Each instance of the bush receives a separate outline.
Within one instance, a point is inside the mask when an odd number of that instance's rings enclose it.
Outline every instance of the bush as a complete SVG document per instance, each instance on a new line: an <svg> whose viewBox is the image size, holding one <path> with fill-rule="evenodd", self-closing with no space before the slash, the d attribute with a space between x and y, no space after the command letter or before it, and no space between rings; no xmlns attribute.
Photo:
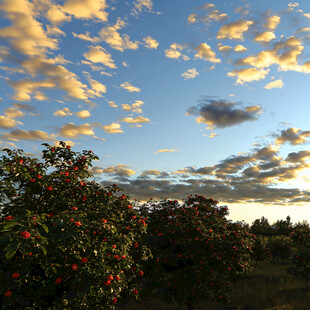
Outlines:
<svg viewBox="0 0 310 310"><path fill-rule="evenodd" d="M196 195L194 199L189 196L181 206L177 201L171 201L163 200L158 203L151 201L141 207L139 212L149 219L148 234L145 245L151 248L153 255L153 259L145 262L146 279L143 281L145 297L149 299L149 296L159 297L166 302L184 304L191 310L202 300L211 301L228 302L231 285L252 269L249 263L251 255L252 237L241 225L230 225L225 217L228 213L227 207L216 208L217 201Z"/></svg>
<svg viewBox="0 0 310 310"><path fill-rule="evenodd" d="M45 143L47 150L43 151L44 164L22 155L23 150L14 151L4 149L10 157L2 156L0 163L0 186L3 190L1 194L0 239L0 287L1 301L3 309L12 308L16 309L30 307L36 309L44 308L55 309L114 309L118 299L124 296L137 296L140 278L141 263L150 257L150 250L142 244L141 239L147 228L146 223L132 207L126 194L116 195L122 190L115 185L104 188L94 182L87 182L86 178L91 176L86 167L91 165L91 161L99 158L90 151L85 151L77 156L64 142L60 142L61 147L52 147ZM50 167L56 167L56 170L47 176L46 170Z"/></svg>

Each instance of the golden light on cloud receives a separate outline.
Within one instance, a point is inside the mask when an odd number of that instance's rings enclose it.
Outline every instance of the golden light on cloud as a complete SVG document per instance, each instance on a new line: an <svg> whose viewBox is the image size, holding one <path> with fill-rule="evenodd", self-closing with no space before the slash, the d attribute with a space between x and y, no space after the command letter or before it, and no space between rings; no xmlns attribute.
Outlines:
<svg viewBox="0 0 310 310"><path fill-rule="evenodd" d="M271 82L264 86L264 88L269 89L277 88L281 88L285 85L284 84L281 79L277 79L279 80L276 80L272 82Z"/></svg>
<svg viewBox="0 0 310 310"><path fill-rule="evenodd" d="M199 72L197 72L196 68L193 68L189 69L185 72L180 75L183 76L185 80L192 79L199 75Z"/></svg>
<svg viewBox="0 0 310 310"><path fill-rule="evenodd" d="M240 45L236 45L234 48L234 51L237 52L243 52L247 51L247 48L242 45L238 44Z"/></svg>
<svg viewBox="0 0 310 310"><path fill-rule="evenodd" d="M91 130L90 124L86 123L81 125L74 125L73 123L69 123L64 125L59 132L60 135L69 138L78 138L82 135L90 136L94 136L95 134L92 129Z"/></svg>
<svg viewBox="0 0 310 310"><path fill-rule="evenodd" d="M141 90L141 89L132 85L128 82L125 82L121 84L120 87L121 87L129 92L140 92Z"/></svg>
<svg viewBox="0 0 310 310"><path fill-rule="evenodd" d="M281 19L280 16L275 15L273 16L268 17L267 21L264 26L266 28L269 30L275 30L280 22Z"/></svg>
<svg viewBox="0 0 310 310"><path fill-rule="evenodd" d="M273 32L267 31L265 32L263 32L255 36L254 41L259 42L265 43L269 42L277 37L275 35Z"/></svg>
<svg viewBox="0 0 310 310"><path fill-rule="evenodd" d="M117 68L115 64L111 54L106 51L103 47L99 46L90 46L89 51L83 54L85 58L89 61L93 63L100 63L112 69Z"/></svg>
<svg viewBox="0 0 310 310"><path fill-rule="evenodd" d="M242 40L243 42L243 34L248 31L249 27L255 22L251 21L245 21L241 19L237 21L223 25L220 29L217 34L217 38L218 40L223 39L229 39Z"/></svg>
<svg viewBox="0 0 310 310"><path fill-rule="evenodd" d="M216 58L216 54L207 43L200 43L195 49L197 52L195 56L195 58L203 59L214 63L220 63L221 61L220 59Z"/></svg>
<svg viewBox="0 0 310 310"><path fill-rule="evenodd" d="M243 84L247 82L259 81L260 80L265 79L266 75L269 73L269 69L266 70L262 69L251 68L248 68L244 69L236 69L231 72L227 73L227 76L232 77L237 76L237 79L236 84Z"/></svg>
<svg viewBox="0 0 310 310"><path fill-rule="evenodd" d="M113 123L109 125L106 125L102 127L106 133L112 134L119 133L124 133L123 129L122 131L121 129L121 125L117 123Z"/></svg>
<svg viewBox="0 0 310 310"><path fill-rule="evenodd" d="M159 153L170 152L175 152L179 150L176 149L163 149L159 150L153 153L155 153L155 154Z"/></svg>
<svg viewBox="0 0 310 310"><path fill-rule="evenodd" d="M157 48L159 44L159 42L152 38L153 37L148 36L144 38L143 39L144 43L145 41L145 46L150 49L157 49Z"/></svg>
<svg viewBox="0 0 310 310"><path fill-rule="evenodd" d="M150 121L149 119L141 116L137 116L136 118L128 117L121 119L121 122L130 123L149 123Z"/></svg>

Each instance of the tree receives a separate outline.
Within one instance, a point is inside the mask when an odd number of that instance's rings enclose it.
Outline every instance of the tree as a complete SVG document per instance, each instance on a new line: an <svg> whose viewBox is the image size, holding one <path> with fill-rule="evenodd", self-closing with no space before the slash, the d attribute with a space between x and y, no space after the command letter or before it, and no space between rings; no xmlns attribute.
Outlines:
<svg viewBox="0 0 310 310"><path fill-rule="evenodd" d="M268 236L272 234L272 230L267 218L265 218L264 215L261 219L257 219L253 222L251 227L250 229L253 234L258 235Z"/></svg>
<svg viewBox="0 0 310 310"><path fill-rule="evenodd" d="M193 197L189 196L182 205L175 201L165 199L157 203L151 201L140 207L140 213L147 217L149 223L147 237L144 244L152 249L153 259L146 262L144 268L147 272L147 276L143 283L146 299L150 296L160 296L162 300L186 305L188 309L193 309L202 300L211 301L228 302L232 284L253 268L250 265L252 237L240 224L229 224L225 217L228 213L228 207L216 207L219 202L197 195Z"/></svg>
<svg viewBox="0 0 310 310"><path fill-rule="evenodd" d="M21 155L24 150L12 151L4 148L10 157L2 156L0 163L0 188L2 189L0 201L3 206L0 217L0 255L1 259L0 270L0 295L3 309L31 307L35 308L72 309L113 309L118 299L125 295L137 296L140 278L141 262L151 256L149 249L141 244L142 237L146 230L147 225L130 203L129 196L116 194L123 191L114 184L105 188L94 182L87 182L86 177L92 176L87 170L93 160L99 159L90 151L85 151L77 156L65 142L60 142L60 147L52 147L44 143L47 149L42 152L45 163L38 163L38 159L33 159ZM52 167L57 169L48 175L45 170Z"/></svg>

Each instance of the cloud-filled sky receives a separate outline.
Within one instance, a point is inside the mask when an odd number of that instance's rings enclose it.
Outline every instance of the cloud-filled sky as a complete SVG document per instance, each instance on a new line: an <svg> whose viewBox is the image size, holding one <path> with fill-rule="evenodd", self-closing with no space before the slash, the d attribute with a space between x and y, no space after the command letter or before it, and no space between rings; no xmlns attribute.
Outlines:
<svg viewBox="0 0 310 310"><path fill-rule="evenodd" d="M191 194L199 194L211 197L228 206L233 220L244 220L250 223L263 215L273 221L290 215L293 222L310 219L310 20L310 2L268 1L241 0L212 2L179 0L164 1L146 0L125 1L117 0L0 0L0 148L23 149L26 155L41 158L44 142L57 146L59 141L65 141L75 151L92 150L100 159L89 169L97 182L103 185L116 183L132 197L142 201L161 198L182 199Z"/></svg>

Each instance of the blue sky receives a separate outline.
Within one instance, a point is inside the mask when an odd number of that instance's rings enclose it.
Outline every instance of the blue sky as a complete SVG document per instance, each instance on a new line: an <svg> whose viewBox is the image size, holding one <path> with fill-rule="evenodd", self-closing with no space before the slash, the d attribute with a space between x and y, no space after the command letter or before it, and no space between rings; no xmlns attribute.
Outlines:
<svg viewBox="0 0 310 310"><path fill-rule="evenodd" d="M250 222L264 215L272 222L290 215L293 221L310 220L309 150L310 132L309 80L310 66L310 3L306 1L199 1L176 0L164 1L140 0L133 1L101 0L0 0L0 98L0 148L23 149L26 155L41 158L43 149L41 142L57 146L59 141L65 141L74 151L91 150L100 158L90 170L96 181L104 185L116 183L132 197L144 201L151 197L181 199L190 194L206 195L229 207L231 219Z"/></svg>

